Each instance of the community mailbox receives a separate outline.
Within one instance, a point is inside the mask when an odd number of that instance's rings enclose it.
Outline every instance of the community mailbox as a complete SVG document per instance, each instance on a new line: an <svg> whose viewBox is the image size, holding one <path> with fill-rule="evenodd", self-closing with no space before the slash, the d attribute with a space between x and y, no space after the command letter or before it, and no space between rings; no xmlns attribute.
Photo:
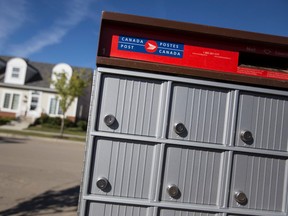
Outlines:
<svg viewBox="0 0 288 216"><path fill-rule="evenodd" d="M236 216L240 215L275 216L287 215L288 149L288 38L205 26L115 13L103 12L97 58L97 72L94 77L84 169L79 208L79 216Z"/></svg>

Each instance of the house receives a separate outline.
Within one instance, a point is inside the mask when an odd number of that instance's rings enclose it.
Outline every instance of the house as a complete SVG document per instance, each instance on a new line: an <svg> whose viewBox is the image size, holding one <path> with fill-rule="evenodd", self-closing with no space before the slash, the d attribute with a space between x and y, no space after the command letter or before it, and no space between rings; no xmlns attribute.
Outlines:
<svg viewBox="0 0 288 216"><path fill-rule="evenodd" d="M56 91L50 81L56 79L55 72L60 73L66 73L67 77L71 78L73 71L83 69L88 76L92 73L92 69L86 68L73 67L65 63L52 64L37 62L33 62L23 58L16 57L0 56L0 117L7 117L24 118L29 120L32 122L43 114L46 114L52 117L61 117L62 112L59 106L59 98ZM66 117L72 121L81 120L87 120L88 118L91 89L91 83L84 91L83 96L76 98L66 113Z"/></svg>

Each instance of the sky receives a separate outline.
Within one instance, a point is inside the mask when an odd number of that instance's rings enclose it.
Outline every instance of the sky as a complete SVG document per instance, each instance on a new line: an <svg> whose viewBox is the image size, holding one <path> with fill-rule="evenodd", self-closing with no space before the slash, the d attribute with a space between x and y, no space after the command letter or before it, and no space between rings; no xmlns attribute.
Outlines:
<svg viewBox="0 0 288 216"><path fill-rule="evenodd" d="M288 0L176 0L178 1L169 0L69 0L0 0L0 55L15 56L29 59L31 61L50 63L55 64L64 62L74 66L96 68L96 57L101 18L102 11L106 11L137 15L198 24L268 34L288 37Z"/></svg>

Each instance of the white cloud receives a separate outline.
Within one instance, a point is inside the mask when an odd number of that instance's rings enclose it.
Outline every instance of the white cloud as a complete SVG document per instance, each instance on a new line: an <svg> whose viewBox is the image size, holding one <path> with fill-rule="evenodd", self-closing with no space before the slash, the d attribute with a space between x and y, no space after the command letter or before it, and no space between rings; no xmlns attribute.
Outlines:
<svg viewBox="0 0 288 216"><path fill-rule="evenodd" d="M76 25L88 16L89 11L89 7L92 2L92 0L68 0L67 3L66 12L65 17L66 15L66 19L62 19L58 21L57 20L57 24L65 26L72 26Z"/></svg>
<svg viewBox="0 0 288 216"><path fill-rule="evenodd" d="M65 10L62 16L57 18L51 26L43 30L42 30L33 37L21 44L11 45L9 49L13 55L27 57L32 54L40 51L46 47L50 45L56 44L61 42L64 37L70 30L76 26L88 16L89 8L91 0L67 0Z"/></svg>
<svg viewBox="0 0 288 216"><path fill-rule="evenodd" d="M22 26L28 18L27 13L27 4L26 0L1 0L0 3L0 51L2 50L3 44L5 44L6 40Z"/></svg>
<svg viewBox="0 0 288 216"><path fill-rule="evenodd" d="M64 36L66 35L68 29L64 29L56 26L57 27L48 28L50 29L41 32L27 41L21 44L15 45L11 45L9 48L11 53L16 56L27 57L32 54L39 51L45 47L50 45L59 43Z"/></svg>

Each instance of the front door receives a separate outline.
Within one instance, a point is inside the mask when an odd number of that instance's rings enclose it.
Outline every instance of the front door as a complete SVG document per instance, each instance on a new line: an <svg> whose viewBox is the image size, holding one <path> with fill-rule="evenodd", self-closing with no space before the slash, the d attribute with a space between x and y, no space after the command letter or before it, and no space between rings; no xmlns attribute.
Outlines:
<svg viewBox="0 0 288 216"><path fill-rule="evenodd" d="M28 109L27 116L34 118L34 119L40 117L41 113L40 98L41 100L41 92L37 91L31 91L29 97Z"/></svg>

